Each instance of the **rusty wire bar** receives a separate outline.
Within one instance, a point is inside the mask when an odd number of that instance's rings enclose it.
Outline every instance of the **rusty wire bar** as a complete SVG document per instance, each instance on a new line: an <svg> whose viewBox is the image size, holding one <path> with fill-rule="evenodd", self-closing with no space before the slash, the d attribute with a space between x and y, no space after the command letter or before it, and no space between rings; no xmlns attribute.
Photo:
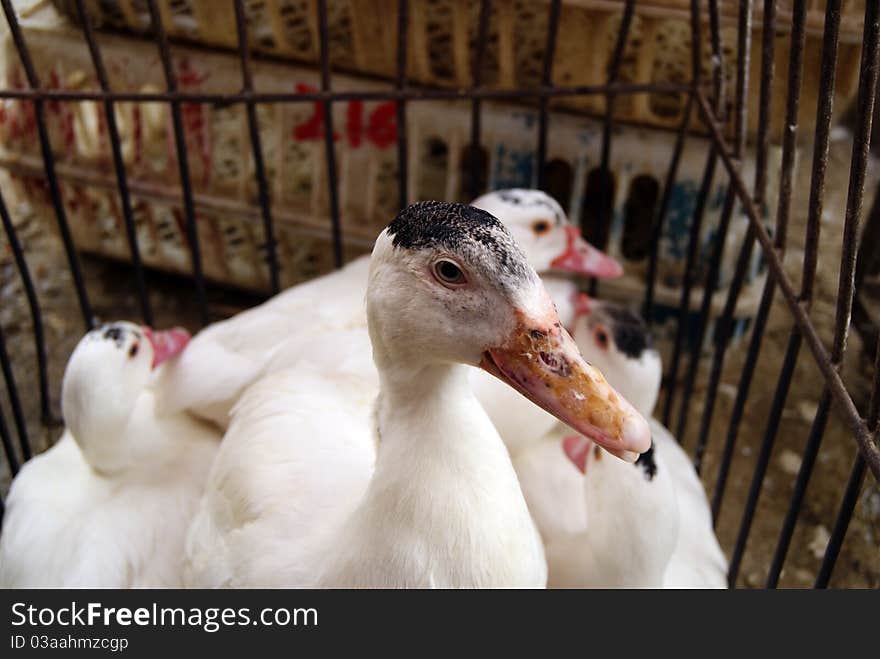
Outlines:
<svg viewBox="0 0 880 659"><path fill-rule="evenodd" d="M256 106L251 98L245 102L249 134L252 148L259 203L262 218L267 262L270 278L270 290L273 295L280 291L279 270L277 255L277 244L275 239L271 209L271 203L266 176ZM242 0L234 0L238 45L238 52L242 77L242 91L247 96L253 92L253 80L250 67L250 51L248 40L246 18Z"/></svg>
<svg viewBox="0 0 880 659"><path fill-rule="evenodd" d="M191 257L198 306L202 325L208 324L209 320L201 255L189 168L186 139L182 120L181 101L171 101L170 105L178 165L184 208L186 235ZM168 92L176 92L177 82L173 67L169 43L156 0L148 0L151 24L156 40Z"/></svg>
<svg viewBox="0 0 880 659"><path fill-rule="evenodd" d="M785 272L780 255L773 247L772 241L766 229L761 223L760 214L736 168L736 164L726 150L724 139L715 124L709 124L713 141L719 145L719 155L732 180L745 213L756 233L756 237L765 253L773 277L776 281L795 322L803 336L823 377L829 385L834 399L843 418L849 426L871 473L880 482L880 449L874 445L873 434L861 417L839 374L832 366L830 357L809 317L807 310L798 302L798 294L791 280ZM710 104L699 91L696 96L701 113L707 120L713 116Z"/></svg>
<svg viewBox="0 0 880 659"><path fill-rule="evenodd" d="M406 113L406 102L403 98L396 102L398 165L398 190L399 194L398 205L401 210L407 206L408 198L408 131ZM406 88L407 66L409 4L408 0L398 0L397 46L397 74L396 89L400 91Z"/></svg>
<svg viewBox="0 0 880 659"><path fill-rule="evenodd" d="M642 314L649 327L653 324L654 298L656 283L656 275L659 252L659 246L662 235L666 215L670 201L691 119L694 102L694 95L692 90L688 95L681 122L678 129L672 155L664 184L663 193L652 223L648 268L646 278L646 288Z"/></svg>
<svg viewBox="0 0 880 659"><path fill-rule="evenodd" d="M6 349L4 332L0 328L0 364L6 385L8 397L14 420L22 453L23 460L26 461L32 457L28 438L27 429L15 379L8 353Z"/></svg>
<svg viewBox="0 0 880 659"><path fill-rule="evenodd" d="M699 474L702 470L702 459L706 446L725 357L733 326L735 310L752 258L755 240L754 232L749 225L738 256L723 310L716 323L714 340L715 346L702 417L695 449L695 465ZM756 141L756 164L754 192L753 197L756 205L763 210L766 203L767 165L772 87L775 76L775 64L774 41L776 14L776 0L765 0L764 5L762 31L762 51L759 103L758 131ZM732 457L733 442L725 445L720 464L726 481L727 468ZM740 51L738 55L738 67L742 65L744 54ZM716 484L722 479L718 477Z"/></svg>
<svg viewBox="0 0 880 659"><path fill-rule="evenodd" d="M801 287L797 300L799 306L807 313L811 301L818 258L818 249L824 198L837 61L840 19L840 0L828 0L826 12L820 84L817 106L817 120L814 144L813 164ZM801 330L796 323L791 334L750 486L748 495L736 542L731 557L728 576L731 587L735 586L737 575L746 546L766 473L775 443L778 429L803 337Z"/></svg>
<svg viewBox="0 0 880 659"><path fill-rule="evenodd" d="M33 105L46 179L59 229L69 265L86 330L92 329L95 322L69 226L55 170L55 163L50 141L46 126L44 107L45 95L41 85L10 0L0 0L18 54L33 95Z"/></svg>
<svg viewBox="0 0 880 659"><path fill-rule="evenodd" d="M484 191L479 187L481 159L479 153L481 138L481 99L472 95L471 118L471 137L468 151L469 161L470 182L466 188L472 201ZM481 0L478 27L478 32L472 68L472 81L471 94L475 94L481 91L482 83L483 66L490 18L492 9L491 0Z"/></svg>
<svg viewBox="0 0 880 659"><path fill-rule="evenodd" d="M732 187L728 184L719 224L715 238L715 245L709 260L709 270L703 284L704 292L697 323L697 337L692 346L680 407L676 435L683 442L686 434L689 405L699 368L701 354L711 312L712 301L718 284L723 256L730 224L734 212L736 197ZM747 137L748 104L746 100L750 60L752 0L740 0L737 40L737 70L734 127L734 157L739 160L743 158ZM701 472L702 460L705 444L698 441L694 453L694 463L697 474ZM719 76L716 85L720 88L715 92L724 100L723 78ZM717 3L713 3L714 11L717 15ZM723 70L723 61L717 67Z"/></svg>
<svg viewBox="0 0 880 659"><path fill-rule="evenodd" d="M144 269L140 254L129 189L113 100L106 99L103 104L108 134L110 140L114 167L126 234L133 270L134 280L143 319L147 325L153 325L153 317L145 280ZM84 0L76 0L76 7L101 91L110 91L109 81L99 47L96 40L89 15L84 6Z"/></svg>
<svg viewBox="0 0 880 659"><path fill-rule="evenodd" d="M1 406L0 408L0 445L1 443L10 469L10 474L14 477L18 472L20 468L20 464L16 455L9 429Z"/></svg>
<svg viewBox="0 0 880 659"><path fill-rule="evenodd" d="M555 55L561 4L561 0L551 0L549 12L547 35L543 60L542 85L548 87L552 85L552 72ZM542 96L539 100L538 133L538 138L536 156L537 178L537 187L543 190L546 184L545 173L547 146L548 112L549 98Z"/></svg>
<svg viewBox="0 0 880 659"><path fill-rule="evenodd" d="M783 134L783 147L774 246L771 254L764 250L764 260L771 261L778 251L780 258L785 248L792 196L798 119L803 71L803 59L806 30L806 0L797 0L793 8L793 23L791 37L785 127ZM762 343L763 335L772 305L776 287L775 275L772 271L767 274L767 278L753 326L746 359L742 370L717 476L712 502L713 519L717 523L741 420ZM725 314L732 314L736 301L728 298ZM754 238L756 234L754 226L750 226L749 232ZM718 349L722 354L715 359L723 360L723 350L720 345ZM761 66L768 65L765 58ZM772 4L775 12L775 0Z"/></svg>
<svg viewBox="0 0 880 659"><path fill-rule="evenodd" d="M506 88L427 88L407 87L403 89L334 91L322 90L307 92L255 92L248 97L240 93L164 92L113 92L45 89L0 89L0 98L28 100L67 101L103 101L108 99L119 102L163 102L200 103L228 105L245 102L250 98L257 104L322 102L327 101L342 102L354 100L371 101L407 100L412 101L449 100L455 101L480 100L514 100L597 95L604 95L610 92L616 95L651 93L683 93L692 91L692 85L685 83L618 83L611 85L580 85L552 87L539 86Z"/></svg>
<svg viewBox="0 0 880 659"><path fill-rule="evenodd" d="M715 323L714 340L715 346L697 442L694 449L694 466L698 474L702 473L703 459L724 362L724 357L733 327L733 317L751 259L755 238L749 226L740 250L723 309ZM769 148L770 105L774 71L774 30L766 29L775 23L776 0L765 0L764 7L765 20L761 48L761 87L758 105L758 143L755 171L755 201L763 209L766 185L767 155ZM740 4L740 22L737 49L737 96L736 157L741 158L745 148L746 138L748 105L744 100L748 90L748 72L750 61L752 21L752 0L742 0ZM705 327L705 314L711 307L711 300L704 294L701 312L701 337ZM717 273L712 280L711 293L717 287ZM721 260L723 251L718 250L713 258ZM728 199L734 194L732 186L728 185ZM695 368L691 356L691 369ZM725 212L728 203L725 199Z"/></svg>
<svg viewBox="0 0 880 659"><path fill-rule="evenodd" d="M610 233L613 216L615 187L612 174L609 167L610 163L616 95L610 91L605 95L606 103L603 124L600 163L600 172L601 182L598 195L598 223L596 234L596 248L605 249ZM617 82L628 38L634 12L634 0L626 0L614 49L608 68L606 83L610 86ZM589 295L597 296L599 283L596 278L592 278L589 285Z"/></svg>
<svg viewBox="0 0 880 659"><path fill-rule="evenodd" d="M856 456L847 485L823 559L813 587L820 588L826 588L828 584L854 510L865 474L866 466L864 454L860 452ZM876 441L880 419L880 344L879 342L875 354L874 377L867 416L867 429Z"/></svg>
<svg viewBox="0 0 880 659"><path fill-rule="evenodd" d="M667 390L663 408L662 423L668 428L671 424L671 413L674 404L680 359L684 344L690 310L690 296L694 283L696 262L698 255L702 224L708 199L714 178L717 161L716 149L713 145L709 151L700 188L698 192L691 220L685 269L682 279L678 313L678 320L670 366L665 378ZM676 438L680 444L684 439L679 434Z"/></svg>
<svg viewBox="0 0 880 659"><path fill-rule="evenodd" d="M866 469L865 461L862 455L858 454L855 459L840 508L814 585L818 589L823 589L827 587L845 537L859 494Z"/></svg>
<svg viewBox="0 0 880 659"><path fill-rule="evenodd" d="M9 245L13 254L17 269L22 282L30 311L37 363L38 382L41 410L41 418L44 424L49 425L56 423L56 417L52 412L49 391L46 345L42 315L31 275L24 256L24 251L18 238L6 205L0 191L0 216Z"/></svg>
<svg viewBox="0 0 880 659"><path fill-rule="evenodd" d="M334 126L332 112L332 96L322 102L323 122L329 202L333 244L334 264L337 269L343 265L343 256L342 233L338 194L338 173L334 141ZM330 81L329 36L326 0L318 0L320 60L321 91L330 92L331 88Z"/></svg>
<svg viewBox="0 0 880 659"><path fill-rule="evenodd" d="M880 49L880 26L877 3L866 3L858 104L857 124L854 131L849 183L840 266L835 332L831 354L832 365L839 371L844 355L853 302L855 267L859 229L869 152L878 75L878 53ZM785 517L766 582L768 589L777 586L824 434L831 404L831 392L826 384L805 447L790 504ZM859 485L864 472L864 462L858 469L858 458L853 473Z"/></svg>
<svg viewBox="0 0 880 659"><path fill-rule="evenodd" d="M682 282L675 339L669 369L665 375L666 391L661 421L665 426L669 427L675 398L681 351L684 343L690 309L690 294L694 283L696 261L698 254L702 224L717 162L716 144L711 144L707 158L704 174L692 214L685 265ZM692 82L695 93L699 91L702 80L701 30L699 0L691 0L691 10L690 15L692 38ZM720 42L713 33L710 39L714 57L720 53ZM717 108L713 108L712 121L715 121ZM677 440L680 444L684 439L677 435ZM716 29L718 24L712 24L712 30Z"/></svg>

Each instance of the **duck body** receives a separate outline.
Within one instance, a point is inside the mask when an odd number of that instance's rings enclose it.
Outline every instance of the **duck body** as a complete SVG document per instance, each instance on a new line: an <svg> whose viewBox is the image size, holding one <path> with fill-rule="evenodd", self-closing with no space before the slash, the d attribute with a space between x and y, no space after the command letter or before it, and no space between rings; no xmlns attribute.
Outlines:
<svg viewBox="0 0 880 659"><path fill-rule="evenodd" d="M354 260L339 270L283 291L263 304L211 325L197 334L177 360L164 369L159 378L160 406L165 413L187 411L224 429L229 425L230 412L235 403L249 385L276 368L274 364L283 357L283 345L289 345L286 339L298 335L318 335L325 331L347 327L352 323L365 326L363 303L370 257L365 256Z"/></svg>
<svg viewBox="0 0 880 659"><path fill-rule="evenodd" d="M680 523L677 542L664 575L663 587L668 588L727 588L727 561L714 532L712 517L705 491L689 457L671 433L657 419L649 418L653 439L658 452L662 455L676 489Z"/></svg>
<svg viewBox="0 0 880 659"><path fill-rule="evenodd" d="M55 446L27 462L11 484L0 542L0 584L5 587L172 587L181 585L185 534L202 493L202 489L217 446L217 432L186 415L158 416L155 397L146 385L154 354L139 327L120 323L89 333L77 348L67 367L62 402L68 427Z"/></svg>
<svg viewBox="0 0 880 659"><path fill-rule="evenodd" d="M635 464L628 464L607 455L590 442L560 427L515 456L514 461L529 507L542 534L548 565L548 588L650 588L664 586L664 575L677 542L678 515L675 489L656 445ZM585 473L575 468L565 450L565 443L573 440L583 441Z"/></svg>

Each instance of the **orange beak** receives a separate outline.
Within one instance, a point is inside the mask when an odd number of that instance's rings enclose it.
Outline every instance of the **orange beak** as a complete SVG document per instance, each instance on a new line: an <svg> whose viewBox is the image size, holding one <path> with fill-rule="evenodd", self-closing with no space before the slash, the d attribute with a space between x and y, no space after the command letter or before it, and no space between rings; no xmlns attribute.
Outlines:
<svg viewBox="0 0 880 659"><path fill-rule="evenodd" d="M609 385L600 371L586 362L581 356L573 339L560 325L554 311L548 311L540 322L520 316L520 322L503 346L486 350L479 366L509 385L564 423L622 459L632 462L651 446L651 432L645 419Z"/></svg>

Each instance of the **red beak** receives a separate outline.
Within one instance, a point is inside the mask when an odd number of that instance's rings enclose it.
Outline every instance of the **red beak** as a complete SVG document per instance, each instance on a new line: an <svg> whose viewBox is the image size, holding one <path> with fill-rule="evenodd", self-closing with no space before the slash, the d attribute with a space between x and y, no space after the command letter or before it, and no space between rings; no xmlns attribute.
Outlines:
<svg viewBox="0 0 880 659"><path fill-rule="evenodd" d="M589 454L592 444L588 439L580 435L569 435L563 438L562 445L565 454L581 473L585 473L586 471Z"/></svg>
<svg viewBox="0 0 880 659"><path fill-rule="evenodd" d="M589 314L593 308L594 302L586 293L578 293L575 303L575 317L578 317Z"/></svg>
<svg viewBox="0 0 880 659"><path fill-rule="evenodd" d="M146 337L152 345L154 354L153 359L152 368L156 368L162 363L180 354L186 346L190 339L190 335L188 331L182 328L178 327L162 331L156 331L148 327L144 327L144 332Z"/></svg>
<svg viewBox="0 0 880 659"><path fill-rule="evenodd" d="M588 276L601 279L617 278L623 274L623 268L616 260L594 247L584 240L578 228L572 225L565 226L567 241L566 250L550 263L554 269Z"/></svg>

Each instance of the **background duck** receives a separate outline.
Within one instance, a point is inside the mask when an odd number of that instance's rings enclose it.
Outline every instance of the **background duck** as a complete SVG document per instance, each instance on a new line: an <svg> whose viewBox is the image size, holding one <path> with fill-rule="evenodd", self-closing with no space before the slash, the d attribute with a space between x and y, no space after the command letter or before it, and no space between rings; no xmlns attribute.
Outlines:
<svg viewBox="0 0 880 659"><path fill-rule="evenodd" d="M706 495L689 459L672 435L650 415L657 400L662 372L660 356L652 346L650 333L640 317L623 306L581 298L573 334L584 357L606 373L609 381L651 421L652 449L642 454L634 466L606 459L590 440L561 426L513 458L525 495L544 539L549 571L548 584L553 587L726 587L726 561L714 534ZM567 497L565 506L560 504L562 495Z"/></svg>
<svg viewBox="0 0 880 659"><path fill-rule="evenodd" d="M184 537L220 437L216 431L184 414L157 416L151 382L155 369L181 351L189 336L181 330L158 332L126 322L117 322L89 332L78 344L67 365L62 386L62 408L67 427L60 441L47 451L26 463L11 485L0 541L0 583L5 587L114 587L173 586L180 585Z"/></svg>

